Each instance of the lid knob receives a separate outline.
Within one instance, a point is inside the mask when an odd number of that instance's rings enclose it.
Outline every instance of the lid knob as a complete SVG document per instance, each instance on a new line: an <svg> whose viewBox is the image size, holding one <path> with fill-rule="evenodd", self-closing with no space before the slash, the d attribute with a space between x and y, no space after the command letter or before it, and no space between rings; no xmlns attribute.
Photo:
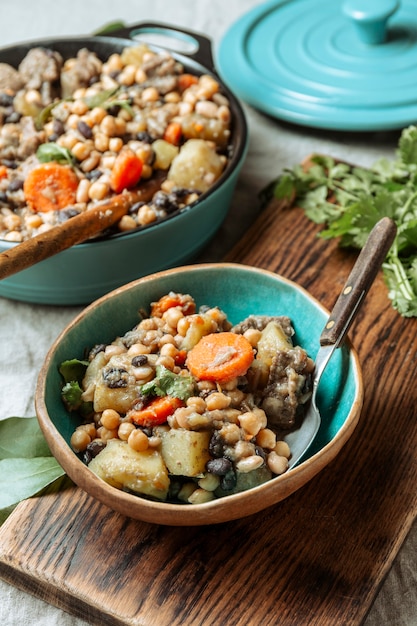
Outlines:
<svg viewBox="0 0 417 626"><path fill-rule="evenodd" d="M346 0L343 5L343 11L348 17L352 19L359 37L363 43L372 44L382 44L386 39L386 28L388 19L396 12L400 4L400 0Z"/></svg>

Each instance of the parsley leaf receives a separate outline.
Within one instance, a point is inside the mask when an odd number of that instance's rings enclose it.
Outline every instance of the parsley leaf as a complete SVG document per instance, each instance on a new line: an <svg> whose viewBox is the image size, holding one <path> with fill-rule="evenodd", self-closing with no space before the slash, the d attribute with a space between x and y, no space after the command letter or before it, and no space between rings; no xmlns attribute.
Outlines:
<svg viewBox="0 0 417 626"><path fill-rule="evenodd" d="M60 163L68 164L73 165L75 160L73 155L67 148L63 147L58 144L53 142L48 142L50 143L41 144L37 150L36 155L39 161L42 163L53 161Z"/></svg>
<svg viewBox="0 0 417 626"><path fill-rule="evenodd" d="M292 170L285 170L281 176L266 187L261 194L261 201L265 204L274 198L296 205L303 209L307 217L316 223L326 225L319 236L327 239L339 237L341 246L363 247L374 225L382 218L387 216L394 220L397 226L396 238L382 268L393 307L404 317L417 316L417 126L410 126L402 131L393 160L381 159L368 169L338 162L330 156L313 155L307 168L296 165Z"/></svg>
<svg viewBox="0 0 417 626"><path fill-rule="evenodd" d="M165 396L167 395L178 398L182 400L186 400L194 394L194 379L190 376L184 376L176 374L172 372L163 366L159 365L156 368L156 374L155 378L141 387L141 392L146 395L150 394L158 396Z"/></svg>

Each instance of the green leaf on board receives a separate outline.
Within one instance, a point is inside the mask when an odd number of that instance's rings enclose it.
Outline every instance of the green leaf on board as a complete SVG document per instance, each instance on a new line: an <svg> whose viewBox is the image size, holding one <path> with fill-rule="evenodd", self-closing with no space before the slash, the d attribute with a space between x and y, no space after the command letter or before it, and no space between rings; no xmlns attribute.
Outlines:
<svg viewBox="0 0 417 626"><path fill-rule="evenodd" d="M37 494L60 477L64 475L64 471L52 455L36 418L27 418L11 417L0 421L0 524L4 521L18 503Z"/></svg>

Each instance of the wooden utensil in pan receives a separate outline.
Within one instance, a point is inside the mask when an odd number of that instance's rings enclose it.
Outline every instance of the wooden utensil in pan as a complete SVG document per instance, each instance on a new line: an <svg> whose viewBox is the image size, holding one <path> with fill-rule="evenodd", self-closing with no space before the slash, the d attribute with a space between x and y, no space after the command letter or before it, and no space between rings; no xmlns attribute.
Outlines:
<svg viewBox="0 0 417 626"><path fill-rule="evenodd" d="M164 178L161 174L145 182L136 189L131 191L127 191L113 197L107 201L87 210L48 230L5 251L0 254L0 279L6 278L58 253L90 238L98 235L113 225L123 217L132 205L138 202L148 202L159 189Z"/></svg>

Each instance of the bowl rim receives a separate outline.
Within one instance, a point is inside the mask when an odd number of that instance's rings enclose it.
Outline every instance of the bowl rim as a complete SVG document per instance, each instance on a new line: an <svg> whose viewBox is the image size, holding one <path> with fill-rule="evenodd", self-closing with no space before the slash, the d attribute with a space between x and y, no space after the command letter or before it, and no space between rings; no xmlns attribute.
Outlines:
<svg viewBox="0 0 417 626"><path fill-rule="evenodd" d="M103 241L107 242L135 236L142 232L154 229L168 221L172 221L187 213L207 200L223 186L243 164L249 148L249 130L247 118L241 102L219 75L216 70L206 66L200 62L174 50L169 50L170 54L184 64L185 68L193 67L196 73L206 73L216 78L220 85L222 91L230 101L233 119L232 138L229 144L233 149L225 169L215 183L194 202L180 210L168 215L154 223L123 232L118 232L108 235L101 235L94 239L76 244L73 248L99 246ZM114 50L115 46L127 46L132 47L138 44L136 40L122 37L98 35L81 35L79 36L64 36L53 39L49 37L24 41L9 45L0 47L0 63L2 59L2 55L22 49L30 49L36 46L58 48L62 45L70 45L74 44L85 45L89 43L97 45L104 45ZM20 243L0 239L0 247L5 250L13 248ZM153 44L148 44L151 49L158 51L165 51L163 47Z"/></svg>
<svg viewBox="0 0 417 626"><path fill-rule="evenodd" d="M309 481L325 467L338 453L352 434L358 423L363 402L364 391L362 373L358 355L349 338L344 341L350 356L355 383L355 397L345 420L331 440L314 454L283 474L249 490L252 498L247 497L248 491L234 494L205 503L189 505L153 501L116 489L97 476L77 457L53 423L49 416L45 401L45 390L47 373L56 350L66 333L74 327L105 301L116 297L138 285L180 272L195 272L226 268L259 273L273 278L298 290L325 314L329 314L328 310L302 286L272 271L243 264L227 262L223 263L202 263L165 270L142 277L114 290L93 302L82 310L61 332L50 347L39 373L35 394L35 406L38 422L52 453L57 459L67 474L78 486L104 504L124 515L146 522L176 526L186 526L205 525L230 521L254 514L283 500ZM241 514L240 507L245 502L245 514Z"/></svg>

